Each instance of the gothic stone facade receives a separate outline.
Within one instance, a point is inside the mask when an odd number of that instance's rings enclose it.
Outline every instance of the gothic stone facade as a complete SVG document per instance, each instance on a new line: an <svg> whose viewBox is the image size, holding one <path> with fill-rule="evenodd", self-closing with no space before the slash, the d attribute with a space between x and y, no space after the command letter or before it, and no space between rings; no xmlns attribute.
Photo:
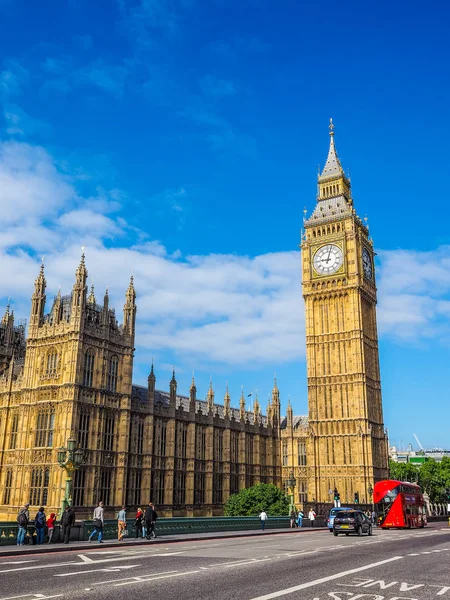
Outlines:
<svg viewBox="0 0 450 600"><path fill-rule="evenodd" d="M84 463L74 477L73 498L79 517L90 517L92 505L102 499L109 508L109 516L123 504L133 507L155 501L163 515L186 516L220 514L229 495L260 481L282 485L292 471L296 479L295 501L298 508L331 501L330 491L337 487L344 503L352 503L357 492L361 502L369 501L369 490L375 481L387 477L388 453L383 423L377 335L374 251L367 227L356 215L348 181L337 158L332 125L328 158L321 176L316 207L305 225L301 246L303 293L305 301L309 417L294 416L289 403L285 418L280 415L280 396L276 381L265 417L256 399L252 411L246 411L243 395L238 409L232 408L228 391L221 406L215 403L211 384L205 401L197 400L194 380L188 396L179 395L174 373L167 392L157 390L153 365L145 388L132 384L136 307L136 296L132 279L125 297L122 325L118 323L106 292L102 306L96 303L93 287L88 295L86 266L82 256L71 295L55 298L49 313L45 315L46 287L43 265L35 283L27 341L22 323L14 327L14 316L7 310L0 324L0 520L14 518L20 505L28 501L34 510L42 504L57 512L63 496L65 474L57 462L57 451L73 435L84 452Z"/></svg>
<svg viewBox="0 0 450 600"><path fill-rule="evenodd" d="M123 313L123 323L119 325L106 293L102 305L97 304L93 289L87 294L87 271L83 256L76 273L72 294L66 296L56 295L49 313L45 315L46 285L43 265L36 280L25 352L23 330L15 327L8 309L1 323L3 369L0 378L0 520L14 518L20 505L29 501L33 511L41 505L58 512L64 492L65 475L57 460L57 452L73 435L85 453L83 466L75 473L72 499L79 517L88 517L97 501L104 500L110 515L123 504L132 508L152 501L157 504L162 515L219 515L229 495L258 482L281 484L280 451L280 401L278 387L274 387L266 416L262 416L258 401L254 402L253 411L246 411L243 394L238 409L232 407L228 391L222 405L215 404L212 384L204 401L197 400L194 380L188 396L179 396L174 372L168 392L158 391L152 365L147 387L132 385L136 306L133 279L128 287Z"/></svg>
<svg viewBox="0 0 450 600"><path fill-rule="evenodd" d="M388 447L383 422L376 314L376 292L373 244L367 227L356 214L351 194L350 182L343 171L335 149L333 125L330 121L330 144L328 157L322 173L319 177L317 203L311 217L305 220L301 246L303 294L305 302L309 424L308 461L308 497L322 503L330 501L330 493L336 486L344 502L353 502L356 494L361 502L370 502L369 490L375 482L388 477Z"/></svg>

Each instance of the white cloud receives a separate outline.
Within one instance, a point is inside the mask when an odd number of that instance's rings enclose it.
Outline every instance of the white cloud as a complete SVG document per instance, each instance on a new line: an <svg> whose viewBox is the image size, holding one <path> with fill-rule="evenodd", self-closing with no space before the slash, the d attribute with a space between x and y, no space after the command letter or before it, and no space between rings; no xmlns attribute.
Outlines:
<svg viewBox="0 0 450 600"><path fill-rule="evenodd" d="M181 359L247 366L258 363L283 363L304 358L304 313L301 296L299 252L272 253L251 257L223 254L184 256L179 250L170 256L158 240L143 240L142 232L136 232L134 245L117 245L117 240L130 229L124 219L115 219L112 214L120 207L124 192L94 186L92 196L82 197L77 188L78 174L71 174L66 164L64 171L45 149L18 142L0 143L0 207L3 218L0 224L1 296L13 296L18 316L27 316L29 299L41 254L45 254L50 297L60 286L64 294L70 291L80 254L80 245L85 244L90 281L95 280L99 296L107 284L119 315L130 273L134 273L138 299L137 360L144 349L154 351L168 349L178 354ZM444 339L448 334L450 321L450 247L442 247L430 252L400 250L379 252L380 265L378 273L380 332L397 340L419 341ZM161 200L181 214L187 191L180 187L162 192ZM107 247L111 236L116 236L115 247Z"/></svg>

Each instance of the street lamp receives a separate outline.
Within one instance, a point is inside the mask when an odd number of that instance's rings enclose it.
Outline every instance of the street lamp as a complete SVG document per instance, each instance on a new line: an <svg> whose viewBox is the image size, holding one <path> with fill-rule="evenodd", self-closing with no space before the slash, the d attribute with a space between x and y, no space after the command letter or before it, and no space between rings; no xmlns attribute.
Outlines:
<svg viewBox="0 0 450 600"><path fill-rule="evenodd" d="M58 450L57 457L59 465L66 471L66 481L64 498L62 502L61 517L67 506L70 506L72 502L71 492L72 484L72 475L80 466L84 460L84 451L81 449L76 449L77 443L75 438L69 438L67 441L67 448L62 447Z"/></svg>
<svg viewBox="0 0 450 600"><path fill-rule="evenodd" d="M296 480L294 476L293 471L291 471L289 477L285 482L286 487L287 491L290 496L290 505L289 510L290 514L295 508L294 499L294 492L296 485ZM289 490L291 490L290 494L289 494Z"/></svg>
<svg viewBox="0 0 450 600"><path fill-rule="evenodd" d="M372 498L374 490L371 484L369 484L368 491L369 499L371 506L371 510L373 513L373 505Z"/></svg>

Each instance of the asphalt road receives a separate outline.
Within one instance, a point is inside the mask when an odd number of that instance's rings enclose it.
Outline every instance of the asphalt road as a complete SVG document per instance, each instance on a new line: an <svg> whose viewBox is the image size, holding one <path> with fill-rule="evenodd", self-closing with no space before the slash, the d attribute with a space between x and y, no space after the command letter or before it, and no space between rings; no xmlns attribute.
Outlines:
<svg viewBox="0 0 450 600"><path fill-rule="evenodd" d="M277 598L295 600L407 600L450 599L450 528L445 524L435 524L423 530L375 531L372 537L340 536L336 538L326 531L290 532L253 538L240 538L173 543L165 545L126 546L120 545L113 549L94 544L91 549L81 552L76 550L60 554L30 554L23 556L0 558L0 600L43 600L47 598L83 599L93 597L97 600L150 598L154 600L195 600L210 599L269 600Z"/></svg>

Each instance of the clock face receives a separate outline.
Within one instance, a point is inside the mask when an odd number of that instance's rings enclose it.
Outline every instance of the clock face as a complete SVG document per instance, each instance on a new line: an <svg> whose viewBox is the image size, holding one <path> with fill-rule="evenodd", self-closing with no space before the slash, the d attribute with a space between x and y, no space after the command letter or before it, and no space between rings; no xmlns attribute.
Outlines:
<svg viewBox="0 0 450 600"><path fill-rule="evenodd" d="M373 276L373 271L372 260L369 251L365 248L363 248L362 254L363 270L364 274L367 279L372 280Z"/></svg>
<svg viewBox="0 0 450 600"><path fill-rule="evenodd" d="M321 275L330 275L336 272L343 264L343 253L341 248L334 244L328 244L319 248L314 255L313 264L316 272Z"/></svg>

